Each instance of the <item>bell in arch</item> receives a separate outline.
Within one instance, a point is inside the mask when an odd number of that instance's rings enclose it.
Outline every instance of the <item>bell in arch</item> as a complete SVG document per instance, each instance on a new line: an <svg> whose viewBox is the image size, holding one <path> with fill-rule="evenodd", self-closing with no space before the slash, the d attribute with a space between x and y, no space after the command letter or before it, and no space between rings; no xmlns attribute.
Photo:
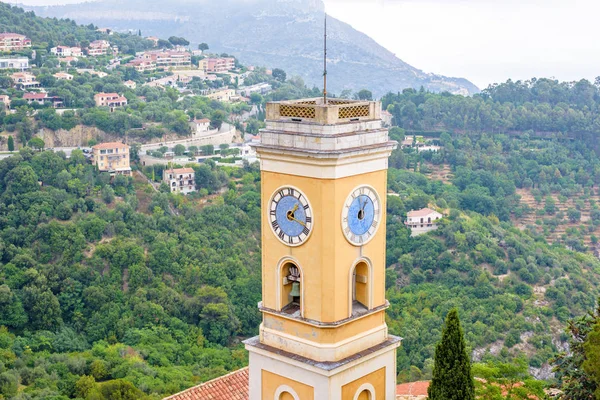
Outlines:
<svg viewBox="0 0 600 400"><path fill-rule="evenodd" d="M298 282L293 282L292 287L292 289L290 293L290 296L295 297L300 297L300 283Z"/></svg>

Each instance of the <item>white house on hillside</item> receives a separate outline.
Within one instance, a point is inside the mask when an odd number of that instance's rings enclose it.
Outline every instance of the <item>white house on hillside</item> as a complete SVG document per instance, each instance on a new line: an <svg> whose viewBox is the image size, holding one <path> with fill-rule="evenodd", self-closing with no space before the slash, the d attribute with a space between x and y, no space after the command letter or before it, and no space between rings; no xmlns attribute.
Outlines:
<svg viewBox="0 0 600 400"><path fill-rule="evenodd" d="M193 135L207 135L210 130L210 123L211 123L210 119L204 118L202 119L194 119L194 120L190 122L190 127Z"/></svg>
<svg viewBox="0 0 600 400"><path fill-rule="evenodd" d="M196 191L195 177L195 173L194 169L190 168L183 168L175 169L171 168L163 171L163 182L167 183L172 193L179 193L186 194L191 193Z"/></svg>
<svg viewBox="0 0 600 400"><path fill-rule="evenodd" d="M434 210L428 208L424 208L419 210L414 210L407 213L407 219L404 224L411 229L411 236L417 236L424 233L438 229L437 221L441 219L444 216L442 214Z"/></svg>

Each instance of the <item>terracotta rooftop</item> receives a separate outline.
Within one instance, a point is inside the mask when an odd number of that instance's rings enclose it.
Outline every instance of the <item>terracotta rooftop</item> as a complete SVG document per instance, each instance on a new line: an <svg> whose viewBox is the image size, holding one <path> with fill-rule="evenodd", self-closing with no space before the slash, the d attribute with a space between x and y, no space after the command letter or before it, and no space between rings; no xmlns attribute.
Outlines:
<svg viewBox="0 0 600 400"><path fill-rule="evenodd" d="M47 93L26 93L23 95L23 99L30 99L35 100L40 99L44 99L48 98Z"/></svg>
<svg viewBox="0 0 600 400"><path fill-rule="evenodd" d="M128 148L130 147L126 144L119 142L109 142L105 143L101 143L96 145L91 148L96 149L110 149L119 147L120 148Z"/></svg>
<svg viewBox="0 0 600 400"><path fill-rule="evenodd" d="M422 217L438 212L436 211L428 208L424 208L420 210L416 210L408 212L407 215L409 217Z"/></svg>
<svg viewBox="0 0 600 400"><path fill-rule="evenodd" d="M210 123L211 121L210 119L204 118L202 119L195 119L194 122L199 123Z"/></svg>
<svg viewBox="0 0 600 400"><path fill-rule="evenodd" d="M246 367L191 388L165 398L162 400L249 400L249 378L248 367Z"/></svg>
<svg viewBox="0 0 600 400"><path fill-rule="evenodd" d="M100 92L102 93L98 93L93 97L100 97L100 96L113 98L118 97L119 97L118 93L108 93Z"/></svg>
<svg viewBox="0 0 600 400"><path fill-rule="evenodd" d="M195 172L193 168L180 168L178 169L172 169L172 172L176 174L182 173L181 174L189 173L193 173Z"/></svg>
<svg viewBox="0 0 600 400"><path fill-rule="evenodd" d="M427 391L431 381L419 381L417 382L413 382L396 385L396 395L398 396L402 395L403 396L426 396L428 395Z"/></svg>
<svg viewBox="0 0 600 400"><path fill-rule="evenodd" d="M4 39L17 38L21 39L23 38L27 38L25 37L27 36L16 33L0 33L0 39Z"/></svg>

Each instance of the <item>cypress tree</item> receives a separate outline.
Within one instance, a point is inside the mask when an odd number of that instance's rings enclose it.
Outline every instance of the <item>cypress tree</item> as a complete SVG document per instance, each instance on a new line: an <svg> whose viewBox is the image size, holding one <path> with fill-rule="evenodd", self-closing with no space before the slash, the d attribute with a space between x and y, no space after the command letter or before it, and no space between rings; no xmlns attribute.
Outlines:
<svg viewBox="0 0 600 400"><path fill-rule="evenodd" d="M12 152L15 149L13 136L12 135L8 137L8 150Z"/></svg>
<svg viewBox="0 0 600 400"><path fill-rule="evenodd" d="M466 346L462 329L460 323L457 309L452 309L447 315L441 341L436 346L434 367L432 380L428 390L428 395L430 400L475 400L474 385L470 360L466 350Z"/></svg>

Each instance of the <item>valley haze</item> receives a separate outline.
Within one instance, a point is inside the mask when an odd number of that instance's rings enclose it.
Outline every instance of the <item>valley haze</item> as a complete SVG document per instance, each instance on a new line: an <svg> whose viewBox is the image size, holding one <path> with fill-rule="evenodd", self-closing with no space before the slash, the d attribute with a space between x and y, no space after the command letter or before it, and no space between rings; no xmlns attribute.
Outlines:
<svg viewBox="0 0 600 400"><path fill-rule="evenodd" d="M112 0L69 5L40 7L25 7L35 11L38 16L69 18L81 24L93 23L98 26L107 27L120 31L141 29L143 35L166 37L174 35L187 38L193 47L202 41L208 43L213 51L235 55L243 64L282 68L291 75L299 75L310 85L322 86L323 18L325 4L319 0L243 0L222 2L181 0L170 2L167 10L163 2L134 0L125 2ZM449 77L423 71L405 62L367 36L334 17L328 19L328 88L330 93L339 93L346 89L357 91L367 87L378 97L389 91L397 91L409 87L418 88L422 86L435 92L446 91L466 95L477 93L479 88L466 79Z"/></svg>

